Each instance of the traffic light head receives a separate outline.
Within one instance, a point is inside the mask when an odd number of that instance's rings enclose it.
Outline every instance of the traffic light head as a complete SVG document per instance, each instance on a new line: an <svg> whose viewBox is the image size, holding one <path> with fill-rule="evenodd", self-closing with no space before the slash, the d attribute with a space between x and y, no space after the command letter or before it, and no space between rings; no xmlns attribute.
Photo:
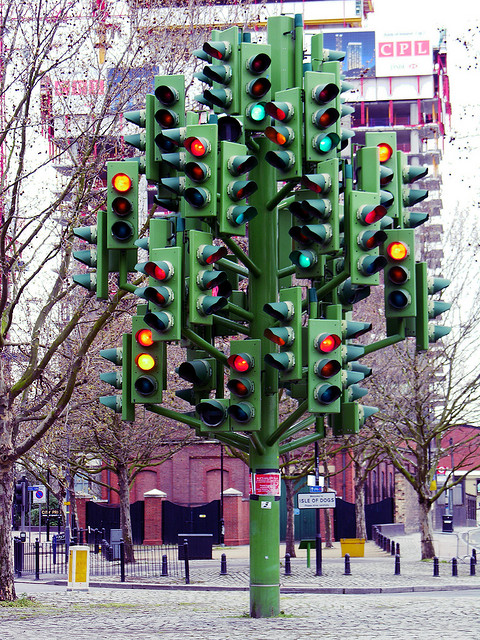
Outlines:
<svg viewBox="0 0 480 640"><path fill-rule="evenodd" d="M138 198L139 164L134 161L112 161L107 163L107 249L136 249L135 242L138 237Z"/></svg>
<svg viewBox="0 0 480 640"><path fill-rule="evenodd" d="M378 183L374 186L364 183L368 178L368 174L369 168L367 162L362 168L361 188L365 188L371 191L380 189L381 203L387 208L389 216L394 219L398 219L401 214L402 207L401 196L401 191L399 188L399 175L397 159L397 144L395 132L377 132L367 131L365 135L365 143L367 147L377 147L378 151L379 173Z"/></svg>
<svg viewBox="0 0 480 640"><path fill-rule="evenodd" d="M132 402L136 404L157 403L162 402L162 391L164 387L165 365L165 343L156 338L153 331L147 324L144 317L134 316L132 320L132 351L131 396Z"/></svg>
<svg viewBox="0 0 480 640"><path fill-rule="evenodd" d="M244 125L246 130L263 131L268 121L265 105L270 99L271 83L268 75L271 64L271 46L266 44L254 44L245 42L240 45L240 114L245 117Z"/></svg>
<svg viewBox="0 0 480 640"><path fill-rule="evenodd" d="M281 179L298 178L302 175L303 114L303 106L300 88L294 88L275 93L276 102L268 102L265 106L266 113L282 124L266 126L265 134L268 139L281 149L267 151L265 158L267 162L279 170Z"/></svg>
<svg viewBox="0 0 480 640"><path fill-rule="evenodd" d="M218 134L216 125L196 125L188 126L184 143L186 151L186 161L184 166L185 174L185 187L183 191L183 196L186 202L185 217L208 217L215 216L217 212L217 183L218 159L217 146Z"/></svg>
<svg viewBox="0 0 480 640"><path fill-rule="evenodd" d="M307 71L304 76L305 98L305 155L307 161L320 161L332 158L337 155L337 148L341 142L339 121L340 117L340 87L337 82L336 75L332 73L328 73Z"/></svg>
<svg viewBox="0 0 480 640"><path fill-rule="evenodd" d="M387 237L384 244L383 251L387 262L384 279L385 291L385 314L387 318L416 317L416 288L414 242L414 230L404 229L386 230Z"/></svg>
<svg viewBox="0 0 480 640"><path fill-rule="evenodd" d="M232 429L240 431L252 431L259 430L261 426L261 340L230 341L230 355L227 359L227 363L231 370L227 386L231 394L228 408Z"/></svg>
<svg viewBox="0 0 480 640"><path fill-rule="evenodd" d="M259 189L255 180L244 179L245 174L258 165L258 159L252 155L247 155L247 146L227 141L222 141L220 148L219 193L219 212L218 216L219 230L221 234L245 235L246 231L245 224L256 216L258 212L256 208L247 204L243 201Z"/></svg>
<svg viewBox="0 0 480 640"><path fill-rule="evenodd" d="M308 329L308 410L314 413L338 413L340 409L340 399L342 391L342 381L341 377L342 361L341 345L342 343L341 322L337 320L309 319Z"/></svg>
<svg viewBox="0 0 480 640"><path fill-rule="evenodd" d="M182 278L182 247L167 247L157 249L153 248L149 250L150 260L145 263L136 264L136 270L149 276L149 284L145 287L137 288L134 293L149 302L149 308L144 318L147 325L154 330L155 340L166 341L175 341L180 339L181 335L182 290L183 283Z"/></svg>
<svg viewBox="0 0 480 640"><path fill-rule="evenodd" d="M217 313L228 304L227 297L232 293L226 276L219 275L224 272L213 270L214 263L227 256L227 250L225 246L218 246L211 244L212 240L211 234L191 229L189 233L189 261L188 298L189 322L193 324L213 324L212 315Z"/></svg>
<svg viewBox="0 0 480 640"><path fill-rule="evenodd" d="M300 287L280 289L279 296L279 302L264 304L263 311L279 322L281 326L270 327L264 330L264 336L280 348L280 352L269 353L264 356L264 363L280 371L280 381L298 380L302 379L302 299Z"/></svg>
<svg viewBox="0 0 480 640"><path fill-rule="evenodd" d="M204 43L202 50L194 52L194 55L207 62L201 74L197 74L197 78L209 85L202 96L197 96L196 100L202 103L207 103L215 107L216 112L239 113L239 89L239 27L232 27L223 31L212 31L212 41Z"/></svg>
<svg viewBox="0 0 480 640"><path fill-rule="evenodd" d="M155 161L162 161L161 154L163 149L160 143L163 132L177 130L185 125L185 79L183 75L160 76L155 76L154 81L154 92L155 100L153 104L154 124L152 135L148 130L147 124L147 137L153 135L155 154Z"/></svg>
<svg viewBox="0 0 480 640"><path fill-rule="evenodd" d="M381 222L387 212L384 206L379 203L379 193L358 191L353 191L350 196L350 205L347 214L346 227L348 242L348 256L350 263L351 284L356 285L376 285L380 282L378 273L386 266L386 260L384 256L379 254L379 248L386 239L386 233L380 228Z"/></svg>

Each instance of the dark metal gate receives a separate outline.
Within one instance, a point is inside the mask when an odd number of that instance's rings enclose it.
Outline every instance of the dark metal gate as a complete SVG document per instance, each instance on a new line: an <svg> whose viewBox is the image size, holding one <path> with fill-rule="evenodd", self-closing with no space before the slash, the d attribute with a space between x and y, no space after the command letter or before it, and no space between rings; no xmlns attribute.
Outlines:
<svg viewBox="0 0 480 640"><path fill-rule="evenodd" d="M356 530L355 505L337 497L334 515L334 532L335 540L342 538L356 538ZM388 524L394 522L394 503L393 498L387 498L378 502L366 505L365 512L367 535L369 540L372 536L372 526L378 524Z"/></svg>
<svg viewBox="0 0 480 640"><path fill-rule="evenodd" d="M180 533L213 534L213 544L220 544L220 501L216 500L209 503L195 507L178 505L168 501L163 501L162 506L162 539L164 544L176 544Z"/></svg>
<svg viewBox="0 0 480 640"><path fill-rule="evenodd" d="M117 506L108 506L89 501L86 504L86 524L94 529L105 529L105 538L110 541L110 530L120 528L120 508ZM144 501L138 501L130 505L130 513L132 525L132 535L134 544L142 544L144 537Z"/></svg>

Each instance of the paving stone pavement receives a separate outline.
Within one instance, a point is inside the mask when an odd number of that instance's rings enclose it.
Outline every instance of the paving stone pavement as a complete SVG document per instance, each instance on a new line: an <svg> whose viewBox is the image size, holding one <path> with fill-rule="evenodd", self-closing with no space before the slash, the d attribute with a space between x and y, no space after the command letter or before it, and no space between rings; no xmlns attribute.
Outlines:
<svg viewBox="0 0 480 640"><path fill-rule="evenodd" d="M34 599L30 607L0 607L0 640L64 640L65 636L77 640L148 640L152 639L265 640L305 640L322 636L328 640L417 640L444 639L467 640L480 638L480 576L469 576L469 565L459 562L459 577L452 577L449 559L462 550L455 535L438 540L444 547L439 577L433 577L432 563L419 562L419 538L412 536L401 538L401 576L394 576L394 559L368 542L365 558L351 558L351 575L344 575L344 563L337 550L325 550L322 576L315 576L314 554L311 569L307 569L305 556L292 559L292 576L281 575L281 617L257 620L249 618L248 561L244 549L226 549L228 573L221 577L219 558L222 549L216 550L216 560L191 562L191 585L186 585L170 577L166 583L157 578L154 585L145 580L114 585L104 579L102 587L90 587L89 592L67 592L64 585L50 586L43 582L17 581L17 594L29 593Z"/></svg>

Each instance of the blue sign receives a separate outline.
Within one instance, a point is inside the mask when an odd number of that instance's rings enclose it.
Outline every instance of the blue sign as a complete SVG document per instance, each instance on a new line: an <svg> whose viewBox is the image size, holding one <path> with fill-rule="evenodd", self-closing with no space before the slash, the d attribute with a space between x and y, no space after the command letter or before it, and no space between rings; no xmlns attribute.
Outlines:
<svg viewBox="0 0 480 640"><path fill-rule="evenodd" d="M323 489L323 487L319 486L310 486L309 488L309 492L312 493L321 493Z"/></svg>

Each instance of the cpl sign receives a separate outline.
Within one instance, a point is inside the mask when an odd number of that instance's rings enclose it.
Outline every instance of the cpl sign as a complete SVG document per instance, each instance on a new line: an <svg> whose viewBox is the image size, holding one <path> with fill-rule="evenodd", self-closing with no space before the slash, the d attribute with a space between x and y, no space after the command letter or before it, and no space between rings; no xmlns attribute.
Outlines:
<svg viewBox="0 0 480 640"><path fill-rule="evenodd" d="M380 77L423 75L431 75L433 70L433 63L429 36L424 33L389 33L378 36L376 43L376 75Z"/></svg>

